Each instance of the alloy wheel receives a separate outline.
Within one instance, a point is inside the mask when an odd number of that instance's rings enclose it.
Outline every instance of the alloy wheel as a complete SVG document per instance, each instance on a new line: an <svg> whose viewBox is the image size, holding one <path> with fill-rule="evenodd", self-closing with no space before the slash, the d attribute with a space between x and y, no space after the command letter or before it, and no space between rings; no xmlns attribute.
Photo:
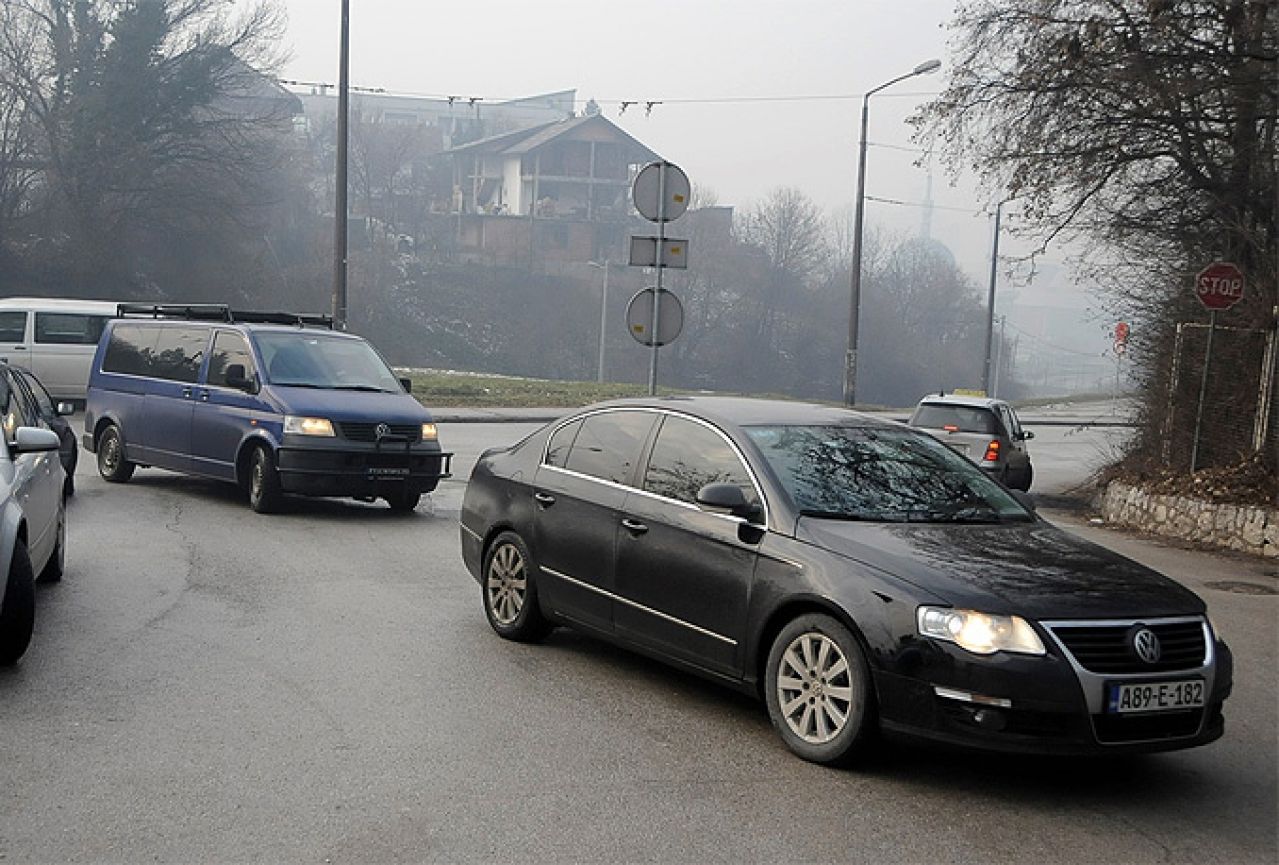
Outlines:
<svg viewBox="0 0 1279 865"><path fill-rule="evenodd" d="M852 689L847 660L837 644L825 634L807 631L793 640L782 655L777 672L777 696L782 715L791 731L806 743L818 745L831 741L845 728L852 705Z"/></svg>
<svg viewBox="0 0 1279 865"><path fill-rule="evenodd" d="M486 579L486 594L490 612L494 620L500 625L507 626L515 622L524 606L527 594L527 581L525 560L519 549L512 544L504 544L495 550L490 562Z"/></svg>

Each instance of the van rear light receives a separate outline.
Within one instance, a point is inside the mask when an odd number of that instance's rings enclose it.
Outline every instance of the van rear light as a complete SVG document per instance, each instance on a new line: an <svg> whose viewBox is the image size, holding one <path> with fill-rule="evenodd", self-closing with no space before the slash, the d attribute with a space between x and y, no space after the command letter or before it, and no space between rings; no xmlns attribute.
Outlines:
<svg viewBox="0 0 1279 865"><path fill-rule="evenodd" d="M1000 453L1000 443L996 440L992 440L988 444L983 460L987 462L994 462L998 461Z"/></svg>
<svg viewBox="0 0 1279 865"><path fill-rule="evenodd" d="M953 433L959 431L959 427L956 425L947 424L949 425L943 425L942 430Z"/></svg>

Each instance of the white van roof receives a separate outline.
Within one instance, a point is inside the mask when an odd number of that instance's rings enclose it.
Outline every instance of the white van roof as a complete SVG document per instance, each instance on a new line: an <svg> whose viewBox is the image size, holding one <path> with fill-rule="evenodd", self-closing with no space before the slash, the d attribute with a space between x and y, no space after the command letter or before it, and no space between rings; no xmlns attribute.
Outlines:
<svg viewBox="0 0 1279 865"><path fill-rule="evenodd" d="M115 315L119 304L114 301L80 299L28 297L0 297L0 311L24 310L92 313L97 314Z"/></svg>

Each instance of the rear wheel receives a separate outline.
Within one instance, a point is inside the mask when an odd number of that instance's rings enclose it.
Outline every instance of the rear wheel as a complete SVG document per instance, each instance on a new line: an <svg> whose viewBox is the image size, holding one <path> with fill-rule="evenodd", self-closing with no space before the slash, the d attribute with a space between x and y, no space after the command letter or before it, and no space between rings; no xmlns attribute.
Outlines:
<svg viewBox="0 0 1279 865"><path fill-rule="evenodd" d="M100 475L109 482L120 483L127 482L134 473L135 464L126 459L121 433L116 425L110 425L99 435L97 450L97 464Z"/></svg>
<svg viewBox="0 0 1279 865"><path fill-rule="evenodd" d="M488 550L483 568L482 588L485 613L492 628L501 636L507 639L524 642L540 641L553 627L543 616L538 601L531 557L523 540L515 532L505 532L495 537Z"/></svg>
<svg viewBox="0 0 1279 865"><path fill-rule="evenodd" d="M12 665L23 655L30 642L34 626L35 610L35 591L32 569L25 543L19 540L14 543L3 602L0 606L0 665Z"/></svg>
<svg viewBox="0 0 1279 865"><path fill-rule="evenodd" d="M283 495L274 461L268 449L258 445L253 451L249 467L249 504L255 512L267 514L278 512L282 505Z"/></svg>
<svg viewBox="0 0 1279 865"><path fill-rule="evenodd" d="M1028 491L1032 485L1033 479L1033 469L1032 465L1028 463L1026 466L1024 474L1019 489L1023 491Z"/></svg>

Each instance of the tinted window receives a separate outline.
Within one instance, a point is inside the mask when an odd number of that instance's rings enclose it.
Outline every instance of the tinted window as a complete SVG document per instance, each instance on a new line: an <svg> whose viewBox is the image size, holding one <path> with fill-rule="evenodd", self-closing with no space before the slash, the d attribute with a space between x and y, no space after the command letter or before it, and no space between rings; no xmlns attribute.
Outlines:
<svg viewBox="0 0 1279 865"><path fill-rule="evenodd" d="M228 331L218 331L215 336L206 379L208 384L227 386L226 370L234 365L242 365L245 377L252 378L254 371L253 358L247 342L241 335Z"/></svg>
<svg viewBox="0 0 1279 865"><path fill-rule="evenodd" d="M25 333L27 316L27 312L0 312L0 341L7 342L23 342L25 338Z"/></svg>
<svg viewBox="0 0 1279 865"><path fill-rule="evenodd" d="M91 345L97 344L108 318L104 316L81 314L39 312L35 314L35 339L36 343Z"/></svg>
<svg viewBox="0 0 1279 865"><path fill-rule="evenodd" d="M551 466L562 467L566 465L568 454L582 424L582 420L577 420L563 426L553 434L548 444L547 453L545 463Z"/></svg>
<svg viewBox="0 0 1279 865"><path fill-rule="evenodd" d="M23 426L40 426L39 414L32 398L14 378L12 371L6 371L0 378L4 385L0 389L0 422L7 440L12 440L18 427Z"/></svg>
<svg viewBox="0 0 1279 865"><path fill-rule="evenodd" d="M53 402L47 391L39 381L29 372L22 370L20 372L34 399L41 415L44 419L48 420L56 416L57 412Z"/></svg>
<svg viewBox="0 0 1279 865"><path fill-rule="evenodd" d="M131 324L127 325L122 324L115 327L112 331L102 365L103 371L133 375L147 376L152 374L152 365L159 328Z"/></svg>
<svg viewBox="0 0 1279 865"><path fill-rule="evenodd" d="M910 423L914 426L932 429L941 429L954 426L958 431L985 434L998 434L999 424L994 413L987 408L970 406L943 404L922 404L917 409Z"/></svg>
<svg viewBox="0 0 1279 865"><path fill-rule="evenodd" d="M152 363L152 374L157 377L181 382L192 383L196 382L208 337L208 330L204 328L165 327L159 329L159 334Z"/></svg>
<svg viewBox="0 0 1279 865"><path fill-rule="evenodd" d="M663 422L650 457L643 488L648 492L695 504L697 492L704 486L713 483L732 483L742 488L750 502L756 499L754 487L739 457L718 433L705 426L680 417L668 416Z"/></svg>
<svg viewBox="0 0 1279 865"><path fill-rule="evenodd" d="M591 415L585 419L571 449L566 467L573 471L621 484L629 483L632 469L639 457L641 449L653 422L653 414L633 411L615 411Z"/></svg>

